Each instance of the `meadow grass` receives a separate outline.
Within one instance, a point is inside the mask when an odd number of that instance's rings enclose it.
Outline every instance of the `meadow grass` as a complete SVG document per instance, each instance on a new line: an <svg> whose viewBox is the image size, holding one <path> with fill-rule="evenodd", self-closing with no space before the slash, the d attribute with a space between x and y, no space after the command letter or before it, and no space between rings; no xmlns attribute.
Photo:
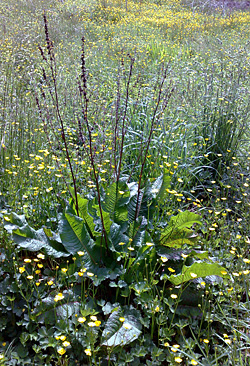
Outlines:
<svg viewBox="0 0 250 366"><path fill-rule="evenodd" d="M63 116L66 137L78 192L92 198L99 182L104 192L114 180L114 143L120 146L121 133L115 141L115 124L117 110L123 117L126 110L126 133L124 137L121 175L137 182L143 159L137 155L146 145L156 101L155 87L160 78L162 67L167 65L166 83L173 91L166 107L158 117L146 157L142 181L149 178L153 181L164 172L172 178L161 214L165 219L185 210L199 213L203 218L198 247L224 266L231 277L222 281L211 278L211 285L202 282L193 284L202 292L197 312L190 315L187 307L181 310L177 302L184 289L172 287L165 300L154 282L158 278L157 269L148 268L145 283L138 277L138 286L130 289L130 293L125 302L135 297L136 309L147 308L144 323L144 334L129 348L112 345L104 350L99 337L106 316L116 308L114 304L99 314L96 310L95 297L100 301L105 290L91 282L92 273L86 274L84 263L78 266L82 254L77 255L78 280L73 279L74 260L43 258L43 251L37 255L18 249L1 231L3 269L1 274L2 300L1 314L10 313L3 324L0 364L75 365L77 361L89 365L245 365L249 364L249 203L249 12L225 7L204 6L200 1L67 1L10 1L0 4L2 24L0 30L1 70L0 85L1 95L0 158L0 206L2 219L11 211L26 215L30 225L37 229L44 225L53 230L57 227L58 213L63 211L64 200L69 199L72 177L60 136L62 131L48 85L51 81L50 67L43 62L38 46L46 52L43 17L45 10L48 21L50 38L53 40L57 71L58 105ZM79 115L81 107L81 99L77 82L81 74L82 35L85 39L86 75L89 94L89 120L92 127L95 165L98 169L98 182L93 178L93 167L79 137ZM79 289L85 309L72 309L69 324L63 324L63 309L55 313L59 323L40 318L40 331L32 314L33 305L52 293L52 305L58 304L74 287ZM135 59L128 98L126 88L131 62L131 57ZM82 352L78 352L75 337L80 325L82 337ZM9 278L14 278L17 286L8 291ZM140 292L149 292L147 300L139 296ZM36 95L40 102L42 115L37 107ZM171 274L172 264L163 269ZM160 316L161 311L169 318L168 322ZM114 302L120 297L118 286ZM49 83L45 84L43 66ZM80 289L76 285L82 277ZM47 94L45 99L41 96L43 91ZM192 297L192 291L185 296Z"/></svg>

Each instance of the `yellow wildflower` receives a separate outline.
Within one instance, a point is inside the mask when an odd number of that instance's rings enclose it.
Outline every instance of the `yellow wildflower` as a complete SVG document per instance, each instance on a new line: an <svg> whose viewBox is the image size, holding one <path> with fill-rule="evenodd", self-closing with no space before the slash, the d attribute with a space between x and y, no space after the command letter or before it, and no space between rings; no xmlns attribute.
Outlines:
<svg viewBox="0 0 250 366"><path fill-rule="evenodd" d="M91 349L85 349L84 351L87 356L91 356L92 354Z"/></svg>
<svg viewBox="0 0 250 366"><path fill-rule="evenodd" d="M60 347L57 351L60 355L64 355L66 352L66 350L62 347Z"/></svg>

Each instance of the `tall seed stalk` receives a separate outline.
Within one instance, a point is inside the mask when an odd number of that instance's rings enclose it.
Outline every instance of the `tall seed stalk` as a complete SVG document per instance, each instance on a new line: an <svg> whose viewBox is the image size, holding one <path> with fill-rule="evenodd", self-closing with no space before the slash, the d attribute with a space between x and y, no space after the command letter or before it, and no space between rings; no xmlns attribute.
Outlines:
<svg viewBox="0 0 250 366"><path fill-rule="evenodd" d="M96 169L93 153L92 140L92 133L88 118L88 103L89 101L87 95L87 80L86 76L85 55L85 40L82 36L82 45L81 66L81 79L83 85L79 84L79 89L82 100L82 111L83 119L87 127L89 144L89 155L90 161L93 171L97 192L97 196L98 204L100 212L102 227L102 233L104 237L106 249L108 252L108 241L104 223L103 212L101 202L100 185L99 187L98 173Z"/></svg>
<svg viewBox="0 0 250 366"><path fill-rule="evenodd" d="M43 68L43 79L49 90L53 105L55 107L57 120L61 128L61 140L64 146L66 154L66 158L69 166L73 184L74 190L74 198L71 193L71 197L75 205L77 214L79 217L79 208L77 194L76 178L74 173L69 151L68 145L65 133L65 127L63 118L60 111L58 90L57 85L57 68L56 61L54 53L54 48L53 43L49 36L48 27L48 23L47 18L45 12L43 16L44 20L44 26L45 34L47 49L48 59L45 55L44 52L40 46L39 47L40 52L43 59L49 67L52 80L52 88L51 86L45 70ZM56 133L56 131L50 118L47 107L47 116L53 132ZM41 110L41 106L38 98L36 95L36 101L39 111L41 117L42 115ZM44 127L48 137L47 129L47 124L44 118L41 119L44 123ZM45 102L46 98L44 91L42 89L42 96ZM51 91L53 86L53 92Z"/></svg>

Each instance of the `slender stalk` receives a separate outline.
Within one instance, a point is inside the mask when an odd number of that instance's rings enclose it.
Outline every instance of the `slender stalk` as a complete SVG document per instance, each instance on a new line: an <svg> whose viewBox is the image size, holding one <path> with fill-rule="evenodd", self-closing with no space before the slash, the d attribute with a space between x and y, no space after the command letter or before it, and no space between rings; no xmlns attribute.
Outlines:
<svg viewBox="0 0 250 366"><path fill-rule="evenodd" d="M49 136L48 129L48 124L55 137L57 137L57 134L54 126L51 120L47 103L46 96L43 89L42 91L41 89L41 94L43 99L45 111L46 111L46 120L44 116L43 118L42 108L37 94L35 90L35 97L36 103L41 121L43 122L43 129L47 138L48 143L50 147L51 151L53 151L53 155L56 157L55 161L58 168L59 169L60 167L58 162L59 160L58 155L52 142ZM69 185L66 179L67 178L63 176L63 178L64 182L73 201L74 202L75 202L74 198L69 188ZM45 81L47 81L47 77L44 68L43 70L43 76ZM60 150L62 150L61 142L59 139L58 142Z"/></svg>
<svg viewBox="0 0 250 366"><path fill-rule="evenodd" d="M151 142L152 136L156 122L158 122L159 117L159 115L157 119L157 114L160 104L162 100L163 87L166 79L167 73L168 68L165 68L162 79L159 89L158 94L156 105L152 116L150 132L148 138L146 147L144 151L145 152L141 167L140 175L139 176L138 189L136 207L135 213L135 217L134 219L136 220L138 216L140 208L141 196L141 190L140 192L141 186L142 176L148 153L149 147ZM164 111L167 106L170 97L174 89L169 90L169 88L166 93L165 97L163 100L162 112Z"/></svg>
<svg viewBox="0 0 250 366"><path fill-rule="evenodd" d="M126 131L125 124L127 112L129 95L129 90L131 79L133 68L134 63L135 59L133 58L131 58L130 68L129 72L128 79L126 87L126 93L125 108L122 121L122 133L120 149L120 155L118 169L117 178L117 182L119 181L121 170L122 161L123 153L123 148L125 135Z"/></svg>
<svg viewBox="0 0 250 366"><path fill-rule="evenodd" d="M55 99L52 98L54 105L56 109L56 114L60 124L61 130L61 136L65 150L66 154L66 158L69 165L70 170L74 188L74 192L75 198L72 197L75 204L77 214L79 217L79 210L77 192L76 182L76 178L74 173L68 148L68 146L65 134L65 128L63 119L60 112L58 96L56 74L57 76L56 66L56 62L53 49L53 42L50 40L48 30L48 24L45 12L44 14L44 20L45 34L47 46L47 50L50 60L49 67L50 65L51 74L53 83L54 91L54 95ZM43 53L41 52L43 59L47 62L47 59ZM40 50L41 51L41 47Z"/></svg>
<svg viewBox="0 0 250 366"><path fill-rule="evenodd" d="M120 79L118 74L117 86L117 90L116 109L115 123L114 142L113 150L114 154L114 167L115 165L114 171L116 176L116 180L118 183L117 166L117 161L116 152L117 148L118 130L119 123L120 115L119 117L120 101Z"/></svg>
<svg viewBox="0 0 250 366"><path fill-rule="evenodd" d="M86 38L82 37L82 54L81 58L82 68L81 78L83 87L79 84L80 94L83 98L83 106L82 110L83 118L86 124L88 133L89 143L89 153L90 161L93 171L96 186L97 192L97 196L98 204L100 212L102 227L102 233L104 237L107 252L108 250L108 241L104 223L103 212L101 204L100 185L99 187L98 175L95 166L92 143L92 134L88 119L88 107L87 86L86 72L85 59L85 39Z"/></svg>

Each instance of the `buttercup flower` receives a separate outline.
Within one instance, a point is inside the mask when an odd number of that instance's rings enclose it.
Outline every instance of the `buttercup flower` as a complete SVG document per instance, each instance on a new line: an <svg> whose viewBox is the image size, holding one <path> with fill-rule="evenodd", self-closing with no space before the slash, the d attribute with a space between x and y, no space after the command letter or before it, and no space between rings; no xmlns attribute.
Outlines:
<svg viewBox="0 0 250 366"><path fill-rule="evenodd" d="M169 259L165 256L161 256L161 258L159 258L163 261L161 262L167 262L168 260Z"/></svg>
<svg viewBox="0 0 250 366"><path fill-rule="evenodd" d="M63 299L64 297L65 296L61 293L59 293L55 296L54 300L55 302L59 302L58 301Z"/></svg>
<svg viewBox="0 0 250 366"><path fill-rule="evenodd" d="M87 356L91 356L92 354L91 349L85 349L84 351Z"/></svg>
<svg viewBox="0 0 250 366"><path fill-rule="evenodd" d="M66 352L66 350L62 347L60 347L57 351L60 355L64 355Z"/></svg>
<svg viewBox="0 0 250 366"><path fill-rule="evenodd" d="M175 362L180 363L182 362L182 359L179 357L175 357Z"/></svg>
<svg viewBox="0 0 250 366"><path fill-rule="evenodd" d="M79 251L76 253L80 256L83 256L84 254L84 252L83 251Z"/></svg>
<svg viewBox="0 0 250 366"><path fill-rule="evenodd" d="M79 317L78 320L79 323L84 323L86 320L86 318L84 317Z"/></svg>
<svg viewBox="0 0 250 366"><path fill-rule="evenodd" d="M70 346L70 342L66 341L64 341L63 344L64 347L66 347Z"/></svg>

